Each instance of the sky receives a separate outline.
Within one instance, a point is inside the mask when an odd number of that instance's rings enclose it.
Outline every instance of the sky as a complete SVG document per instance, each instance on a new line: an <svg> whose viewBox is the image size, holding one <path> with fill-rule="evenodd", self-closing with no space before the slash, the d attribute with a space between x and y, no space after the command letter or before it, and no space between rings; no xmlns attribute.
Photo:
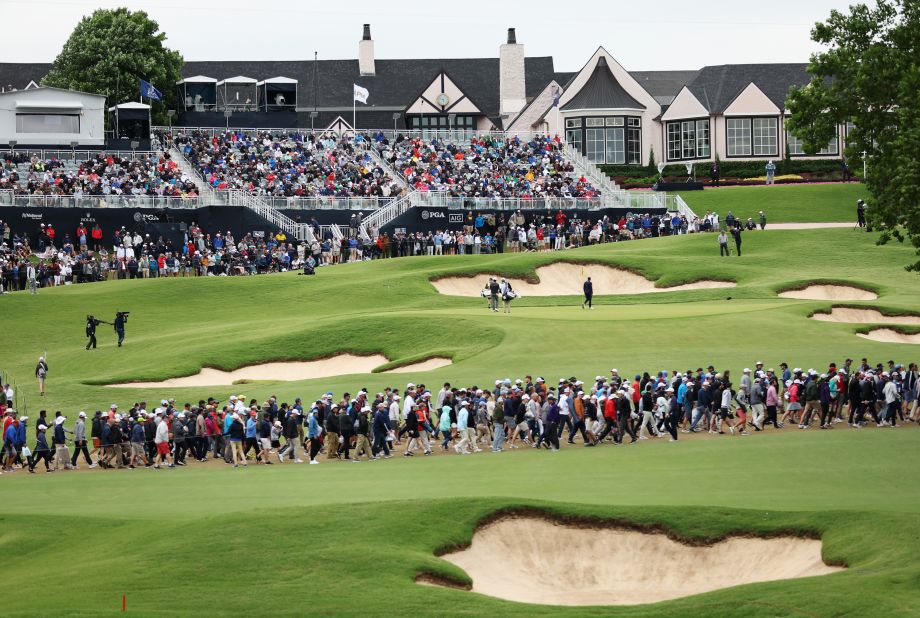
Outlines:
<svg viewBox="0 0 920 618"><path fill-rule="evenodd" d="M355 58L364 23L371 23L376 58L436 58L497 56L499 45L505 41L507 27L515 27L528 56L554 56L556 71L578 71L601 44L628 70L696 69L708 65L734 63L806 62L820 47L810 40L810 29L834 9L845 11L851 0L707 0L701 3L684 0L657 0L645 3L634 0L527 0L507 3L496 0L462 0L452 3L420 0L413 4L379 0L340 0L336 2L254 0L0 0L4 36L0 37L0 62L52 62L79 19L97 9L121 6L147 11L167 35L167 46L180 51L186 60L288 60L311 59L316 51L321 59Z"/></svg>

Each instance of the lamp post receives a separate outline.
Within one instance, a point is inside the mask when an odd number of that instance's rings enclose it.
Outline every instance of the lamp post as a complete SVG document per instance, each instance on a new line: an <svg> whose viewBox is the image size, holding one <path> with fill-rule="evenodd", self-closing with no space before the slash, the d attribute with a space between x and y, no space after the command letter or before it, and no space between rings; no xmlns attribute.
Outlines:
<svg viewBox="0 0 920 618"><path fill-rule="evenodd" d="M172 119L176 114L176 110L170 109L165 113L167 114L169 129L171 132L171 123Z"/></svg>
<svg viewBox="0 0 920 618"><path fill-rule="evenodd" d="M130 141L130 146L132 150L133 154L133 158L137 159L136 158L136 151L139 146L139 142L135 140Z"/></svg>
<svg viewBox="0 0 920 618"><path fill-rule="evenodd" d="M315 120L318 116L318 112L316 111L311 111L309 114L311 122L311 134L315 132Z"/></svg>
<svg viewBox="0 0 920 618"><path fill-rule="evenodd" d="M866 159L867 153L864 149L861 154L863 163L863 182L865 182L867 178L867 161Z"/></svg>
<svg viewBox="0 0 920 618"><path fill-rule="evenodd" d="M448 114L449 133L448 134L449 139L453 140L453 124L455 120L456 116L455 114Z"/></svg>
<svg viewBox="0 0 920 618"><path fill-rule="evenodd" d="M226 129L229 130L229 120L233 113L231 109L225 109L224 114L226 122Z"/></svg>
<svg viewBox="0 0 920 618"><path fill-rule="evenodd" d="M12 155L15 155L15 148L18 142L15 140L9 140L8 144L9 144L11 151Z"/></svg>
<svg viewBox="0 0 920 618"><path fill-rule="evenodd" d="M394 130L394 134L393 138L395 141L398 132L397 123L402 114L399 112L395 112L394 114L393 112Z"/></svg>
<svg viewBox="0 0 920 618"><path fill-rule="evenodd" d="M77 141L72 141L71 140L70 145L72 149L72 157L74 162L76 161L75 150L77 146L80 143Z"/></svg>

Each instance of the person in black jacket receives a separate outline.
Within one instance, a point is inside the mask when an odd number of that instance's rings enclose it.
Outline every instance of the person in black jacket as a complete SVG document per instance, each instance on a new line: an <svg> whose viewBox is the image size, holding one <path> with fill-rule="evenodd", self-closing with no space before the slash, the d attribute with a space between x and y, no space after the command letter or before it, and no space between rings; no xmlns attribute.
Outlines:
<svg viewBox="0 0 920 618"><path fill-rule="evenodd" d="M282 434L285 439L285 443L278 453L281 462L290 454L292 459L297 463L303 463L297 454L298 443L298 425L295 418L299 415L299 410L293 409L288 412L283 421L283 430ZM285 404L282 404L282 413L285 408Z"/></svg>
<svg viewBox="0 0 920 618"><path fill-rule="evenodd" d="M325 419L325 426L326 436L324 442L326 450L327 459L335 459L338 457L339 441L339 422L338 418L339 408L337 405L333 405L330 410Z"/></svg>
<svg viewBox="0 0 920 618"><path fill-rule="evenodd" d="M591 277L587 277L587 278L583 285L584 299L582 305L583 310L587 304L588 309L592 309L593 289L593 285Z"/></svg>
<svg viewBox="0 0 920 618"><path fill-rule="evenodd" d="M392 457L389 450L386 439L388 431L387 423L388 419L386 403L382 402L377 405L377 409L373 416L373 449L375 457L379 458L382 451L384 459Z"/></svg>
<svg viewBox="0 0 920 618"><path fill-rule="evenodd" d="M34 473L34 469L37 465L39 461L43 460L46 467L46 472L50 473L54 471L50 464L52 457L51 451L48 445L45 433L48 427L44 424L38 424L36 429L37 431L36 444L32 456L28 457L30 473Z"/></svg>
<svg viewBox="0 0 920 618"><path fill-rule="evenodd" d="M369 436L370 430L370 422L369 418L371 411L370 406L364 405L357 413L356 421L357 425L355 432L356 436L355 449L355 456L353 461L358 462L362 454L366 454L369 461L376 458L372 450Z"/></svg>
<svg viewBox="0 0 920 618"><path fill-rule="evenodd" d="M495 278L490 278L488 285L489 293L489 303L490 309L494 312L498 312L498 303L500 288L498 283Z"/></svg>
<svg viewBox="0 0 920 618"><path fill-rule="evenodd" d="M341 444L339 452L339 456L344 454L344 460L350 460L350 440L354 432L352 420L347 409L341 406L338 411L338 416L337 421L339 432L339 441Z"/></svg>
<svg viewBox="0 0 920 618"><path fill-rule="evenodd" d="M638 441L631 422L632 407L630 399L621 390L616 402L617 419L619 430L616 436L617 443L622 443L624 433L628 434L631 439L631 443Z"/></svg>

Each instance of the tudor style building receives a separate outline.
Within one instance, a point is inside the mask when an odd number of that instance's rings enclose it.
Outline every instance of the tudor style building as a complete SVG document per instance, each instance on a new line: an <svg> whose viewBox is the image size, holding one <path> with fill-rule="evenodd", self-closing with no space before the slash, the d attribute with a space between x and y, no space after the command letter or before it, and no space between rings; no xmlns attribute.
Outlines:
<svg viewBox="0 0 920 618"><path fill-rule="evenodd" d="M592 163L614 165L644 165L650 161L676 163L722 160L759 160L804 157L802 142L785 130L786 96L792 86L808 84L807 64L755 64L710 66L697 70L655 71L628 71L601 46L577 73L556 72L552 57L527 57L512 27L496 58L377 60L369 25L365 25L356 60L186 62L177 90L178 108L174 125L193 127L238 127L295 128L338 131L380 129L529 132L552 132L560 135ZM0 63L0 91L34 88L51 66L47 64ZM842 158L847 128L842 126L836 137L815 158ZM353 83L370 91L367 103L353 107Z"/></svg>

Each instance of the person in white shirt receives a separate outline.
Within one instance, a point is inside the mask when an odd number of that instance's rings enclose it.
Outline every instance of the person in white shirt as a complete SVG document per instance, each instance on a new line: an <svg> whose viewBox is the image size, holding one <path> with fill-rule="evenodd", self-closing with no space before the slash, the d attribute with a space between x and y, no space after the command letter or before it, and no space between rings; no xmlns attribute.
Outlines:
<svg viewBox="0 0 920 618"><path fill-rule="evenodd" d="M401 421L400 404L400 396L397 394L393 394L389 409L389 417L391 428L394 432L395 435L394 440L394 444L399 444L399 434L398 432Z"/></svg>

